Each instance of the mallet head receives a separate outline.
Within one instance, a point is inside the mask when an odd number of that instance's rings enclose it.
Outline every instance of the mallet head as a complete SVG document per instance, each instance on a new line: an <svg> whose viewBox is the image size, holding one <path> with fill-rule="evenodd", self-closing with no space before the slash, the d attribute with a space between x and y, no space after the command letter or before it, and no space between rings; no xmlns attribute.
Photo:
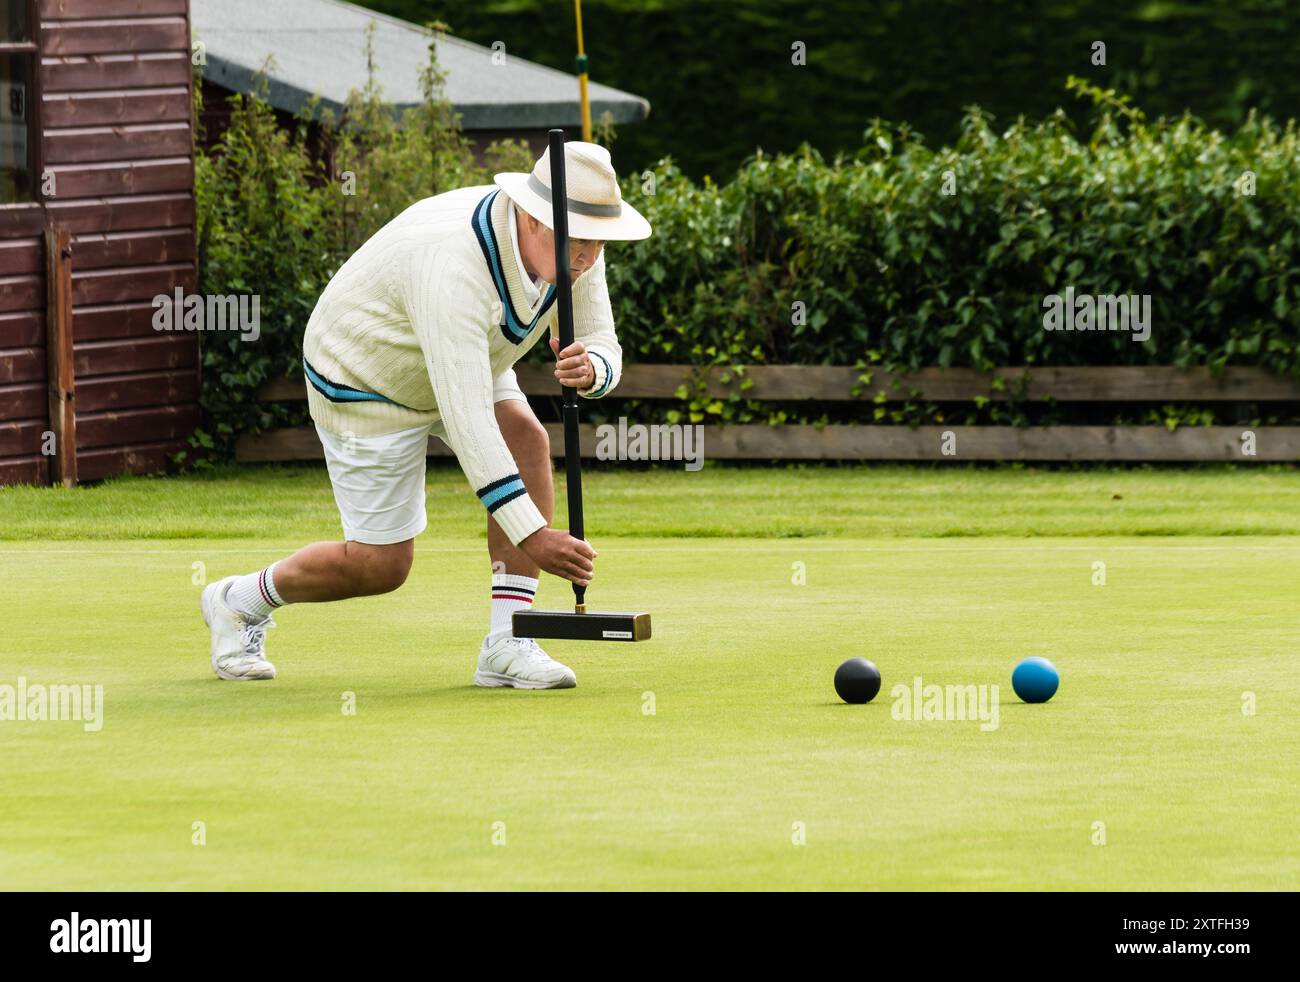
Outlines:
<svg viewBox="0 0 1300 982"><path fill-rule="evenodd" d="M513 634L517 637L554 639L609 641L642 641L651 638L651 621L649 613L611 612L578 612L521 610L512 615Z"/></svg>

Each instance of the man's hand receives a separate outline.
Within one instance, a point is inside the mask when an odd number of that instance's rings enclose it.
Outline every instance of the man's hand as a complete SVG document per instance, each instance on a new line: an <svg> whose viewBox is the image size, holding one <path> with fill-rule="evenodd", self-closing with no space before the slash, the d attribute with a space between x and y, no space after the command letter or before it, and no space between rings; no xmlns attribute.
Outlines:
<svg viewBox="0 0 1300 982"><path fill-rule="evenodd" d="M518 547L543 570L584 587L589 584L594 574L593 560L598 554L586 541L575 538L566 531L542 528L520 541Z"/></svg>
<svg viewBox="0 0 1300 982"><path fill-rule="evenodd" d="M595 369L584 345L580 342L575 342L563 351L559 350L559 340L553 336L550 340L550 345L557 358L555 377L564 385L579 389L589 388L595 382Z"/></svg>

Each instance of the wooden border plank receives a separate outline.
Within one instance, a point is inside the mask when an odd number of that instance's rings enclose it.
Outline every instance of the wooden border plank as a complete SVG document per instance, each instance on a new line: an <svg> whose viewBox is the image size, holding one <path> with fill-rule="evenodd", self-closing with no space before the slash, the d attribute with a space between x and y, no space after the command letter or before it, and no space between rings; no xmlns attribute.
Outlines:
<svg viewBox="0 0 1300 982"><path fill-rule="evenodd" d="M1265 369L1245 366L1227 368L1215 379L1207 368L1185 369L1161 366L1007 367L988 373L962 368L926 368L914 373L896 375L876 370L858 394L852 394L864 372L840 366L754 366L746 366L743 376L717 367L707 371L707 394L714 398L727 398L732 392L754 401L873 401L880 392L887 403L916 399L940 402L968 402L980 397L993 401L1136 402L1300 401L1300 385ZM611 398L676 398L677 388L685 383L692 394L696 391L690 382L698 370L689 366L636 364L626 366L619 386L610 394ZM549 365L517 364L514 368L522 390L528 395L558 395L560 391ZM269 380L257 393L261 401L290 401L306 399L301 378ZM750 389L741 388L742 379L753 380ZM1002 379L1001 388L993 389L994 378Z"/></svg>
<svg viewBox="0 0 1300 982"><path fill-rule="evenodd" d="M1232 461L1242 463L1300 461L1300 427L1183 427L1171 432L1165 427L1054 426L1021 428L1002 426L924 426L913 429L905 426L768 426L706 428L703 453L705 458L763 460L883 460L953 462L1017 460L1051 462L1081 461L1142 462ZM1243 433L1252 432L1254 454L1246 455Z"/></svg>
<svg viewBox="0 0 1300 982"><path fill-rule="evenodd" d="M1300 427L1182 427L1173 431L1157 426L948 427L864 426L792 426L740 425L702 428L702 459L707 460L892 460L949 463L1014 460L1052 462L1083 461L1138 462L1181 462L1228 461L1241 463L1294 462L1300 459ZM241 462L274 462L323 459L323 452L313 427L279 429L255 436L245 435L237 440L236 459ZM600 434L592 423L580 426L583 457L595 457ZM553 456L563 456L563 426L558 423L547 423ZM450 456L450 451L437 439L430 439L430 456ZM1250 434L1254 453L1247 454L1246 434Z"/></svg>

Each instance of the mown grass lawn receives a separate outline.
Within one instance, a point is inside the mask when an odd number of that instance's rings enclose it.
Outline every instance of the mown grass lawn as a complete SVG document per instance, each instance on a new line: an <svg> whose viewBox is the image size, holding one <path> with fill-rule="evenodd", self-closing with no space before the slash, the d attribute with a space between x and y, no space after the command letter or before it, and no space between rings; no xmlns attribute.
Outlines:
<svg viewBox="0 0 1300 982"><path fill-rule="evenodd" d="M429 521L409 583L392 596L281 610L269 644L281 676L272 683L230 684L213 678L197 602L201 581L252 569L339 528L323 468L232 469L186 478L124 480L76 490L0 489L0 574L8 612L0 637L0 683L103 685L103 729L72 722L0 720L0 887L8 889L658 888L927 889L1295 889L1300 882L1294 830L1300 772L1300 616L1300 475L1288 469L1070 471L885 467L593 471L586 483L590 538L602 552L589 600L594 608L651 610L656 637L643 645L547 644L578 672L578 689L544 693L476 689L469 684L487 616L488 569L481 512L456 469L429 472ZM1000 686L996 728L970 720L897 720L891 688L923 683ZM1026 655L1046 655L1062 670L1062 690L1047 705L1025 706L1010 691L1010 669ZM885 675L883 692L867 707L840 704L830 683L836 665L852 655L873 659ZM559 608L573 599L567 583L544 577L538 606Z"/></svg>

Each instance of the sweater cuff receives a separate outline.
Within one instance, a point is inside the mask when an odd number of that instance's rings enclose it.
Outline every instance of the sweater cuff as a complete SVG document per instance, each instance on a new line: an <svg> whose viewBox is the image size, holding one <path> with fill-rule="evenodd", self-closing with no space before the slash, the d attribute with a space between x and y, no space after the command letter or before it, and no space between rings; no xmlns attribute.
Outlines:
<svg viewBox="0 0 1300 982"><path fill-rule="evenodd" d="M491 483L476 492L490 515L515 546L534 532L547 526L547 522L526 491L522 480L515 474Z"/></svg>
<svg viewBox="0 0 1300 982"><path fill-rule="evenodd" d="M594 372L594 382L588 389L577 389L579 396L591 399L599 398L609 391L612 381L612 369L605 357L594 351L589 349L588 352Z"/></svg>
<svg viewBox="0 0 1300 982"><path fill-rule="evenodd" d="M513 545L518 546L521 541L540 529L547 527L547 522L530 497L525 495L510 502L493 512L493 516L502 530L508 537Z"/></svg>

